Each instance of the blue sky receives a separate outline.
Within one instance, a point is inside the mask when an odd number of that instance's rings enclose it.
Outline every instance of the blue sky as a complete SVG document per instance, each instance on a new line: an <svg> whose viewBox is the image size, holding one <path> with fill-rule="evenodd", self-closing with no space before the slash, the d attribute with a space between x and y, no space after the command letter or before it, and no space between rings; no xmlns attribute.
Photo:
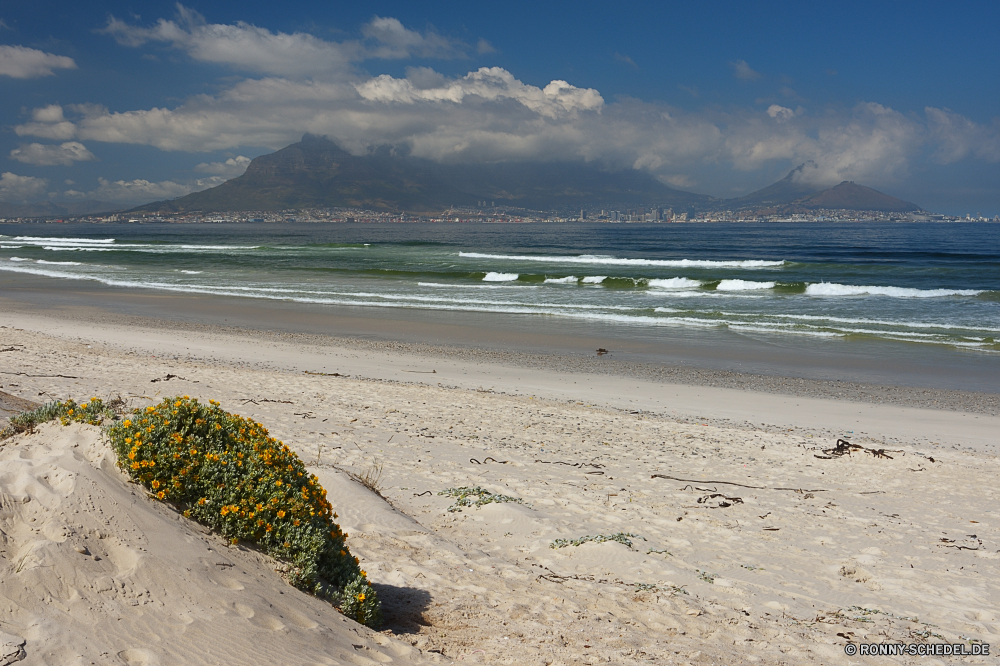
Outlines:
<svg viewBox="0 0 1000 666"><path fill-rule="evenodd" d="M730 3L399 3L270 3L264 8L233 2L8 2L0 9L0 201L98 199L128 205L185 194L239 175L251 158L295 142L306 131L329 136L356 153L381 143L405 144L417 155L446 161L580 159L649 171L672 186L722 197L738 196L770 184L804 161L814 163L802 176L822 186L852 179L939 212L999 214L1000 210L1000 5L994 2L942 3Z"/></svg>

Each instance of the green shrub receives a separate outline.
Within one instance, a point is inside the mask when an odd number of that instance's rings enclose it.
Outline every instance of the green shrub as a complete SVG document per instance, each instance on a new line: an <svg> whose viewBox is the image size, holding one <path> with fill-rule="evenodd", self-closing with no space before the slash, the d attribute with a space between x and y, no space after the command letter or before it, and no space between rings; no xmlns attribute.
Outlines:
<svg viewBox="0 0 1000 666"><path fill-rule="evenodd" d="M55 401L47 403L33 410L25 411L11 417L8 424L0 433L0 441L24 432L32 433L35 427L58 418L64 425L74 422L98 425L106 418L113 415L100 398L95 397L79 405L71 399L63 402Z"/></svg>
<svg viewBox="0 0 1000 666"><path fill-rule="evenodd" d="M347 536L336 523L326 492L294 452L271 436L263 425L221 409L215 400L208 406L186 396L166 399L159 404L141 409L107 427L106 433L117 456L119 466L158 500L171 502L184 510L184 514L220 532L234 543L242 540L256 544L266 553L290 565L286 577L295 587L332 598L340 597L342 612L373 627L380 621L380 605L374 590L345 543Z"/></svg>

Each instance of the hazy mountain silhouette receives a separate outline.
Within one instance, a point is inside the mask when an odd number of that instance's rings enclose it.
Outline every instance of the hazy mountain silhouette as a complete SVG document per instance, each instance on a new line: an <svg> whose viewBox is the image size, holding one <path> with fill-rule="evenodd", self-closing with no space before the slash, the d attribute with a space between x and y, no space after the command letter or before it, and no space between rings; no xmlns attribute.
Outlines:
<svg viewBox="0 0 1000 666"><path fill-rule="evenodd" d="M777 212L801 212L819 209L832 209L891 212L913 212L922 210L918 205L901 200L870 188L847 181L828 189L803 182L802 176L809 162L794 169L783 179L762 189L742 197L715 202L716 210L752 210L773 209Z"/></svg>
<svg viewBox="0 0 1000 666"><path fill-rule="evenodd" d="M29 204L16 204L0 202L0 217L10 218L25 217L53 217L89 215L122 210L123 206L107 202L91 200L83 200L71 202L45 202Z"/></svg>
<svg viewBox="0 0 1000 666"><path fill-rule="evenodd" d="M243 175L210 189L168 201L152 203L134 210L154 212L272 210L330 207L352 207L391 211L434 212L453 206L476 206L483 201L538 210L566 210L637 205L659 205L681 209L705 208L714 200L709 196L679 191L665 185L646 172L634 170L607 171L590 164L557 162L473 164L442 164L404 154L385 146L362 156L353 156L328 139L306 134L300 142L253 160Z"/></svg>

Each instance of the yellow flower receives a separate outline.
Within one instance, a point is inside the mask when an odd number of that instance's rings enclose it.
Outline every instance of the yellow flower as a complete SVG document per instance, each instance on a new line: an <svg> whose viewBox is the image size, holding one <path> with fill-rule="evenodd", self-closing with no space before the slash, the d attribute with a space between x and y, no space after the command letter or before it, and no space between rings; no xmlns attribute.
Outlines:
<svg viewBox="0 0 1000 666"><path fill-rule="evenodd" d="M361 570L360 572L361 576L366 577L367 575L365 570Z"/></svg>
<svg viewBox="0 0 1000 666"><path fill-rule="evenodd" d="M161 491L156 494L157 498L161 500L165 498L165 492L163 491Z"/></svg>
<svg viewBox="0 0 1000 666"><path fill-rule="evenodd" d="M182 402L182 401L179 400L174 403L175 408L181 406ZM175 411L174 413L176 413Z"/></svg>
<svg viewBox="0 0 1000 666"><path fill-rule="evenodd" d="M359 602L363 602L365 599L365 594L363 593L359 593L356 598Z"/></svg>
<svg viewBox="0 0 1000 666"><path fill-rule="evenodd" d="M284 518L285 514L285 511L281 510L280 509L277 513L278 518Z"/></svg>
<svg viewBox="0 0 1000 666"><path fill-rule="evenodd" d="M131 420L127 419L123 422L123 426L126 427L130 427L132 423Z"/></svg>
<svg viewBox="0 0 1000 666"><path fill-rule="evenodd" d="M152 485L153 488L156 489L160 487L160 483L158 480L154 480L151 485Z"/></svg>

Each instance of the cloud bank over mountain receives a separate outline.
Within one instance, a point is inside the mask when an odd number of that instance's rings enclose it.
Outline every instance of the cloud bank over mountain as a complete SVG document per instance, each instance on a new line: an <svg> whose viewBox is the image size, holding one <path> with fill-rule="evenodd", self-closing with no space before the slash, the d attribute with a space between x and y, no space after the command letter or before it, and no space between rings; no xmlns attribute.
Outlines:
<svg viewBox="0 0 1000 666"><path fill-rule="evenodd" d="M236 73L209 91L192 94L172 105L113 110L101 103L48 104L29 109L12 131L27 142L9 153L12 160L31 165L65 165L94 159L93 144L149 146L165 151L199 154L222 151L274 150L295 142L305 133L328 136L356 155L376 145L393 144L417 156L445 162L486 162L512 160L575 160L646 170L663 181L723 196L704 175L714 167L743 173L809 162L801 177L820 187L851 180L883 184L905 180L915 163L951 164L966 159L1000 163L1000 122L982 124L946 108L926 107L920 112L904 112L870 100L843 106L765 103L752 106L711 105L697 111L629 97L607 97L595 88L574 85L572 75L534 86L503 67L478 67L462 75L446 75L429 66L412 66L397 74L370 72L382 62L439 59L454 61L496 51L491 42L453 38L429 28L416 31L393 17L376 16L362 26L357 37L336 41L305 32L280 32L246 22L210 23L195 10L178 5L176 16L148 23L111 16L100 32L127 49L165 51L197 62L221 66ZM48 76L57 68L76 67L72 59L17 46L0 48L0 73L9 76ZM740 86L751 86L767 76L740 58L729 65ZM161 185L162 193L207 186L210 179L193 175L188 181ZM239 175L239 162L211 170L204 160L193 171L218 177ZM153 192L154 187L127 180L117 187L123 192ZM100 181L105 192L116 181Z"/></svg>

